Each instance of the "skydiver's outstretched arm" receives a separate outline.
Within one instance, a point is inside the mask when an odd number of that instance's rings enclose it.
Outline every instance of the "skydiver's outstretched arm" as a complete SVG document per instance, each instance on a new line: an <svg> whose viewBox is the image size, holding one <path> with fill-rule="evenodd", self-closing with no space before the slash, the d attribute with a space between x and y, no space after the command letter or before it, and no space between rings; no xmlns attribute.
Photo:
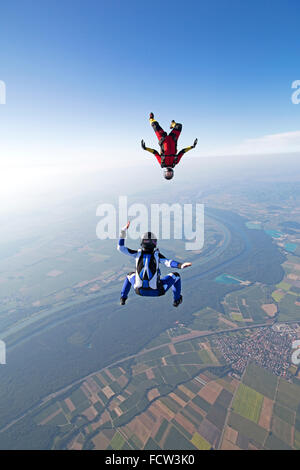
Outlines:
<svg viewBox="0 0 300 470"><path fill-rule="evenodd" d="M142 139L141 144L142 148L147 151L155 155L155 156L159 156L159 153L154 149L146 147L145 143Z"/></svg>
<svg viewBox="0 0 300 470"><path fill-rule="evenodd" d="M126 231L129 227L130 223L129 221L126 226L121 229L120 237L117 248L118 250L119 251L129 256L136 257L136 255L138 252L137 250L133 250L126 247L125 244Z"/></svg>
<svg viewBox="0 0 300 470"><path fill-rule="evenodd" d="M189 266L191 266L191 263L186 263L188 262L182 263L180 263L174 260L168 259L163 255L160 252L159 254L159 262L164 264L167 267L175 268L179 269L183 269Z"/></svg>
<svg viewBox="0 0 300 470"><path fill-rule="evenodd" d="M178 155L178 156L182 157L181 156L190 150L196 147L198 140L199 139L195 139L195 140L192 146L190 146L181 150Z"/></svg>

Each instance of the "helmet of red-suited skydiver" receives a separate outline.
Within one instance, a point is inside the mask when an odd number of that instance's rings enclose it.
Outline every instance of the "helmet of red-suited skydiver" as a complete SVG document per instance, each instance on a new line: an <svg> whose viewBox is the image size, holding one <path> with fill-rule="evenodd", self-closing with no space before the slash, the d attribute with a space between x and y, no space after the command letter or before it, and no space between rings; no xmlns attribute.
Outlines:
<svg viewBox="0 0 300 470"><path fill-rule="evenodd" d="M146 251L151 252L156 248L157 244L157 237L151 232L147 232L142 236L141 245L142 249Z"/></svg>
<svg viewBox="0 0 300 470"><path fill-rule="evenodd" d="M168 167L164 169L164 178L168 180L172 179L174 175L174 172L172 168Z"/></svg>

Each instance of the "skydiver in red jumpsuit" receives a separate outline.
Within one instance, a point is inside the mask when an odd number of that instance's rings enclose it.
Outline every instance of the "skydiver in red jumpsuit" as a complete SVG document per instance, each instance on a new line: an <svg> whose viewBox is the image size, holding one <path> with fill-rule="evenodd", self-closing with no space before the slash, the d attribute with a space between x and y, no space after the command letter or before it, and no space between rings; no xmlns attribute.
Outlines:
<svg viewBox="0 0 300 470"><path fill-rule="evenodd" d="M197 138L192 146L183 149L177 154L177 142L181 132L182 128L182 124L176 122L172 120L170 128L172 129L169 135L163 130L159 124L154 118L154 114L150 112L150 122L159 141L159 144L161 148L161 152L160 154L154 149L146 147L145 143L142 139L141 144L143 149L150 152L155 155L156 158L161 167L164 168L164 177L169 180L173 178L174 174L173 168L179 163L183 155L188 151L194 148L197 144Z"/></svg>

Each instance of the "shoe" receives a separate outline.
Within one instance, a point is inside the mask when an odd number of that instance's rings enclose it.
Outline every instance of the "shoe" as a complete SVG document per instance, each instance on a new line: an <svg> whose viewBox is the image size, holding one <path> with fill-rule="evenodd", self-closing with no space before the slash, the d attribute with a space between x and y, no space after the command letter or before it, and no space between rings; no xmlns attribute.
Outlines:
<svg viewBox="0 0 300 470"><path fill-rule="evenodd" d="M175 301L174 299L173 305L174 307L178 307L183 301L182 295L179 296L181 297L177 300Z"/></svg>
<svg viewBox="0 0 300 470"><path fill-rule="evenodd" d="M125 305L127 298L125 298L121 297L120 300L120 305Z"/></svg>
<svg viewBox="0 0 300 470"><path fill-rule="evenodd" d="M149 118L150 119L154 119L154 115L151 111Z"/></svg>
<svg viewBox="0 0 300 470"><path fill-rule="evenodd" d="M170 129L173 129L175 127L176 123L173 119L171 122Z"/></svg>

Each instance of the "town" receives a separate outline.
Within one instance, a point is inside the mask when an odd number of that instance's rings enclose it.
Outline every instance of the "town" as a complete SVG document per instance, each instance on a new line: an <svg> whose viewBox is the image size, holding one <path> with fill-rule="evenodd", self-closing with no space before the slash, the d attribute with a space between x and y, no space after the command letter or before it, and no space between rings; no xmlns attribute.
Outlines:
<svg viewBox="0 0 300 470"><path fill-rule="evenodd" d="M231 365L236 374L242 375L247 365L250 360L254 361L261 366L270 370L275 374L286 379L291 379L293 375L290 370L292 353L292 343L299 335L299 324L293 324L291 325L274 325L271 327L262 327L254 331L243 339L238 335L220 335L213 340L214 344L222 353L227 363Z"/></svg>

